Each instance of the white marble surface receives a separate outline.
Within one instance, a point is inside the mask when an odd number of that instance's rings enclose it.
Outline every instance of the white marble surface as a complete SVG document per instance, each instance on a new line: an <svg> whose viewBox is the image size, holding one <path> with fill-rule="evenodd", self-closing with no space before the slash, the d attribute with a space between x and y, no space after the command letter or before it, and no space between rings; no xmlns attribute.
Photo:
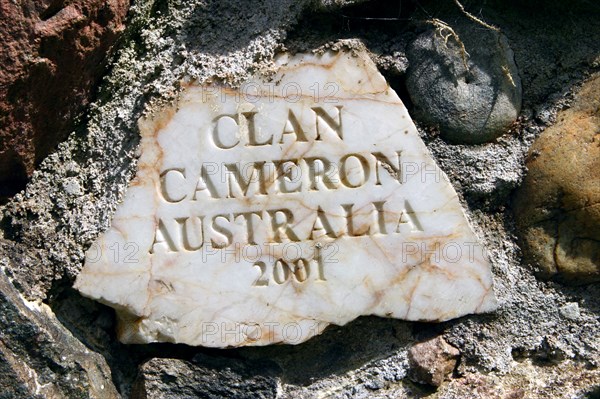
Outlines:
<svg viewBox="0 0 600 399"><path fill-rule="evenodd" d="M275 76L259 77L236 90L219 87L187 86L177 104L140 121L141 153L137 173L109 228L88 251L84 268L74 284L81 293L116 308L119 320L119 339L124 343L174 342L213 347L300 343L320 333L329 324L343 325L363 314L412 320L441 321L496 309L490 264L467 221L453 187L433 161L404 106L364 52L355 50L312 55L281 56Z"/></svg>

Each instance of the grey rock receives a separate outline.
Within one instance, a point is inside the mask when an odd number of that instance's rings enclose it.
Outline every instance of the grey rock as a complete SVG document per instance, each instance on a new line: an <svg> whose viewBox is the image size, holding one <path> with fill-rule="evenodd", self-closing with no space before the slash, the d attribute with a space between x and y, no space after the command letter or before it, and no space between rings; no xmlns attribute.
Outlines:
<svg viewBox="0 0 600 399"><path fill-rule="evenodd" d="M357 4L368 2L368 0L319 0L317 3L318 6L320 6L325 9L336 9Z"/></svg>
<svg viewBox="0 0 600 399"><path fill-rule="evenodd" d="M580 315L579 306L577 302L569 302L560 308L560 314L567 319L575 321L579 319Z"/></svg>
<svg viewBox="0 0 600 399"><path fill-rule="evenodd" d="M0 398L87 398L110 399L120 397L111 381L111 372L102 356L89 350L68 331L54 316L48 306L24 301L4 273L0 272Z"/></svg>
<svg viewBox="0 0 600 399"><path fill-rule="evenodd" d="M199 354L190 361L174 359L152 359L141 366L138 379L132 393L132 399L180 399L205 398L209 399L226 398L275 398L277 394L279 381L276 376L277 368L274 364L267 362L249 362L237 359L220 358Z"/></svg>
<svg viewBox="0 0 600 399"><path fill-rule="evenodd" d="M439 21L435 28L420 34L407 50L409 65L406 82L410 97L415 106L418 118L429 124L438 126L443 137L451 142L475 144L490 141L505 133L518 116L521 106L521 83L518 71L514 61L513 53L505 36L499 32L473 23L465 23L452 28Z"/></svg>

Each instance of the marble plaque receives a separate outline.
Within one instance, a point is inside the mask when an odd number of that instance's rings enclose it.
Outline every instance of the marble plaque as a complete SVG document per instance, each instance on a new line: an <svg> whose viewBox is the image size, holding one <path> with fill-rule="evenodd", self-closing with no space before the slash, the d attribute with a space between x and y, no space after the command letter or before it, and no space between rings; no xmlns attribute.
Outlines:
<svg viewBox="0 0 600 399"><path fill-rule="evenodd" d="M137 173L115 215L111 226L87 252L84 267L74 285L81 293L115 308L119 319L118 338L125 343L172 342L211 347L300 343L318 334L329 324L343 325L363 314L419 321L443 321L471 313L488 312L496 308L489 261L471 229L452 186L431 157L403 104L365 52L356 50L279 57L276 70L268 76L258 76L235 90L218 86L186 86L177 103L139 121L142 148Z"/></svg>

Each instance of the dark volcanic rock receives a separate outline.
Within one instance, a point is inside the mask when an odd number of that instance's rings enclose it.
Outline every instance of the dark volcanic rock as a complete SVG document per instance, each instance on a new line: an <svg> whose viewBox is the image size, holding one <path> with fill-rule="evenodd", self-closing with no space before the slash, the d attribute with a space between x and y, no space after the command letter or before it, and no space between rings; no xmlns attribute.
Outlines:
<svg viewBox="0 0 600 399"><path fill-rule="evenodd" d="M34 397L55 398L92 398L105 399L118 398L119 396L111 380L111 373L104 359L99 355L89 350L68 331L54 316L47 306L25 302L3 272L0 273L0 398L30 398Z"/></svg>
<svg viewBox="0 0 600 399"><path fill-rule="evenodd" d="M0 200L23 188L25 183L37 164L70 132L74 125L74 119L88 103L95 85L104 73L104 60L107 52L123 29L123 24L129 4L128 0L81 0L71 1L29 0L16 2L6 0L0 1L0 104Z"/></svg>
<svg viewBox="0 0 600 399"><path fill-rule="evenodd" d="M132 399L163 399L208 398L212 399L221 398L273 398L277 397L278 380L276 376L277 368L274 364L265 362L250 363L242 360L222 358L215 358L199 354L191 362L175 359L152 359L141 366L138 379L135 385L132 395Z"/></svg>
<svg viewBox="0 0 600 399"><path fill-rule="evenodd" d="M521 106L521 83L518 71L514 61L513 53L505 36L498 31L470 22L451 27L440 20L431 20L434 28L423 33L409 46L407 54L409 65L406 84L419 119L439 127L443 137L452 142L476 144L490 141L505 133L518 116Z"/></svg>

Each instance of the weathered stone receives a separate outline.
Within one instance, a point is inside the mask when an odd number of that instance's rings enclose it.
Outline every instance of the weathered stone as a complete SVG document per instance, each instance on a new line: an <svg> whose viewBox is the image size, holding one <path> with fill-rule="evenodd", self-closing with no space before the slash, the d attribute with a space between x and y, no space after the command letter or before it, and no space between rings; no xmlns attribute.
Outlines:
<svg viewBox="0 0 600 399"><path fill-rule="evenodd" d="M600 75L595 75L586 82L577 94L570 109L559 112L556 124L545 130L532 146L526 164L528 172L515 197L514 206L515 217L521 238L525 260L534 266L542 278L555 276L564 281L579 283L591 282L600 280L600 180L598 176L600 169Z"/></svg>
<svg viewBox="0 0 600 399"><path fill-rule="evenodd" d="M75 118L87 104L97 83L104 73L104 57L122 30L129 2L125 0L83 0L69 1L30 0L16 2L3 0L0 4L0 66L0 169L0 198L13 194L22 188L36 166L73 128Z"/></svg>
<svg viewBox="0 0 600 399"><path fill-rule="evenodd" d="M87 398L108 399L120 397L111 381L111 373L104 359L98 354L90 351L67 330L56 318L48 306L25 301L0 269L0 386L2 390L0 396L8 398L64 398Z"/></svg>
<svg viewBox="0 0 600 399"><path fill-rule="evenodd" d="M579 306L577 302L571 302L566 304L559 309L561 316L562 316L570 320L576 321L579 320L580 316Z"/></svg>
<svg viewBox="0 0 600 399"><path fill-rule="evenodd" d="M460 354L459 350L449 344L440 336L415 344L410 348L408 357L409 363L409 376L412 380L424 384L432 385L438 387L449 377L455 368Z"/></svg>
<svg viewBox="0 0 600 399"><path fill-rule="evenodd" d="M403 105L362 49L310 55L280 55L277 74L267 81L263 76L242 84L240 91L219 87L188 87L174 108L163 109L139 123L142 136L139 170L107 233L88 251L86 264L76 283L76 289L117 309L120 318L119 337L125 343L167 341L214 347L299 343L319 334L327 324L343 325L363 314L414 320L440 321L495 309L490 264L466 220L455 191L433 161Z"/></svg>
<svg viewBox="0 0 600 399"><path fill-rule="evenodd" d="M275 364L268 362L249 362L239 359L218 358L200 354L190 361L174 359L153 359L141 365L138 377L131 395L132 399L177 399L208 398L212 399L223 398L273 398L277 397L279 381L276 375L278 369Z"/></svg>
<svg viewBox="0 0 600 399"><path fill-rule="evenodd" d="M516 362L510 373L479 373L469 372L459 378L453 378L437 390L435 397L441 399L479 399L483 398L498 399L535 399L539 398L568 399L574 398L591 399L597 398L600 391L600 370L596 368L590 368L578 362L567 361L556 364L551 367L547 364L535 362L528 359L520 362Z"/></svg>
<svg viewBox="0 0 600 399"><path fill-rule="evenodd" d="M521 82L508 41L504 35L498 31L470 22L450 26L438 20L431 20L434 27L418 36L408 49L407 54L409 65L406 82L411 99L415 106L416 116L425 122L439 127L442 137L452 142L477 144L490 141L505 133L518 116L521 106Z"/></svg>

